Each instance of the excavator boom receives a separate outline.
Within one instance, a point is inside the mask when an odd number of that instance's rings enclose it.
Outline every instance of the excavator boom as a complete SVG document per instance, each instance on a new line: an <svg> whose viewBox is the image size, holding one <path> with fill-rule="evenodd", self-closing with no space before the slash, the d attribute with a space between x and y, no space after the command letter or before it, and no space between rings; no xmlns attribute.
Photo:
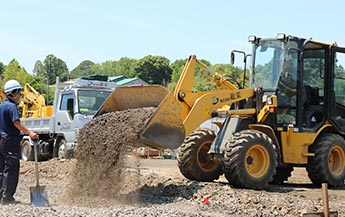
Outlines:
<svg viewBox="0 0 345 217"><path fill-rule="evenodd" d="M30 84L26 83L24 86L23 95L23 101L20 105L23 109L22 116L23 118L34 117L43 117L51 116L52 114L52 106L46 106L45 100L43 96L30 85Z"/></svg>
<svg viewBox="0 0 345 217"><path fill-rule="evenodd" d="M0 87L0 103L4 101L6 99L6 95L2 89Z"/></svg>

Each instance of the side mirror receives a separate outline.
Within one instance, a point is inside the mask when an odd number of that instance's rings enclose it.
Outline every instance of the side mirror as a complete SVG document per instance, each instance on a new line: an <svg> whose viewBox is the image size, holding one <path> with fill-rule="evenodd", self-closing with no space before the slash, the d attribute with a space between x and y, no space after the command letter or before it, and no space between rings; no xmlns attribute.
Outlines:
<svg viewBox="0 0 345 217"><path fill-rule="evenodd" d="M235 56L234 51L232 51L230 57L230 64L233 65L234 65L235 60Z"/></svg>
<svg viewBox="0 0 345 217"><path fill-rule="evenodd" d="M73 119L74 111L74 102L73 98L69 98L67 101L67 109L70 113L70 114Z"/></svg>

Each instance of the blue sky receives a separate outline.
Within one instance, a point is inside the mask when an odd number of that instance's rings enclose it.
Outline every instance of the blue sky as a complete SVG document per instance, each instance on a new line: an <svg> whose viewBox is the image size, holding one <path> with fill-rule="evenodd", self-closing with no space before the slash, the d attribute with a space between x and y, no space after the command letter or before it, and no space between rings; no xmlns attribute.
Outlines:
<svg viewBox="0 0 345 217"><path fill-rule="evenodd" d="M147 55L158 55L167 57L171 62L186 58L191 54L196 54L198 58L207 59L213 64L220 63L229 63L229 54L231 50L236 49L250 52L250 46L247 41L248 35L256 35L260 37L275 37L277 33L285 33L306 38L312 38L327 42L337 41L339 46L345 46L344 9L345 1L328 0L320 4L315 1L299 1L295 0L283 1L263 0L259 1L249 0L245 1L217 0L210 1L182 0L167 1L149 0L112 0L107 1L103 0L59 0L13 0L1 2L0 10L0 21L1 25L0 40L0 61L7 65L14 57L30 74L37 60L43 61L48 54L52 54L66 62L70 71L84 60L90 60L96 63L100 63L109 60L118 60L122 57L141 58Z"/></svg>

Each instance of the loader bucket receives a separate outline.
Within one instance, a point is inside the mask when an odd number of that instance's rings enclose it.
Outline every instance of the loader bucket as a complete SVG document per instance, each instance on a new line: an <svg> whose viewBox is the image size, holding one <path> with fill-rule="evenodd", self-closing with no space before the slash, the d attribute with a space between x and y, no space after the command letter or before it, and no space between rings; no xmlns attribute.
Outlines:
<svg viewBox="0 0 345 217"><path fill-rule="evenodd" d="M115 91L111 94L99 109L95 115L95 117L100 115L106 113L124 110L129 109L145 107L157 107L167 94L168 94L168 90L161 86L157 85L148 85L146 86L122 86L116 87Z"/></svg>
<svg viewBox="0 0 345 217"><path fill-rule="evenodd" d="M143 141L149 146L154 148L161 149L167 148L174 149L178 148L182 143L185 137L185 131L184 126L181 120L181 106L175 99L172 93L169 93L160 104L157 108L155 112L148 121L141 136Z"/></svg>

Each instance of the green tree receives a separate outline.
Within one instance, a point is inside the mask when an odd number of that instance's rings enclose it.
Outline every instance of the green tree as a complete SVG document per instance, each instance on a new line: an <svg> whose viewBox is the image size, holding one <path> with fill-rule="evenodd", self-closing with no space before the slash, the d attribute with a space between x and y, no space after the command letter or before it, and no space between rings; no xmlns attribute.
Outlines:
<svg viewBox="0 0 345 217"><path fill-rule="evenodd" d="M134 71L135 65L137 62L137 60L126 57L122 57L119 61L107 61L100 63L99 63L92 65L91 70L92 70L94 74L113 76L123 75L127 77L136 77L136 72Z"/></svg>
<svg viewBox="0 0 345 217"><path fill-rule="evenodd" d="M70 78L76 78L88 75L96 74L95 73L92 68L92 66L96 64L89 60L84 60L75 68L71 71L71 75Z"/></svg>
<svg viewBox="0 0 345 217"><path fill-rule="evenodd" d="M0 78L1 78L3 73L5 69L5 65L1 62L0 63Z"/></svg>
<svg viewBox="0 0 345 217"><path fill-rule="evenodd" d="M126 57L122 57L118 62L115 69L115 75L123 75L129 77L136 77L134 67L135 69L135 63L136 65L137 61L138 60Z"/></svg>
<svg viewBox="0 0 345 217"><path fill-rule="evenodd" d="M134 71L136 76L145 81L154 84L161 84L165 86L167 85L167 84L171 79L172 70L169 65L170 64L170 60L164 57L160 56L156 56L148 55L141 59L135 64Z"/></svg>
<svg viewBox="0 0 345 217"><path fill-rule="evenodd" d="M179 60L175 60L170 66L171 67L173 71L172 72L171 81L175 83L179 80L181 74L187 61L187 59L177 59Z"/></svg>
<svg viewBox="0 0 345 217"><path fill-rule="evenodd" d="M4 68L3 78L1 79L0 80L0 86L3 87L4 83L8 81L9 80L13 79L17 80L23 87L26 83L28 83L36 90L45 98L46 98L47 88L46 80L45 80L44 76L40 75L41 76L35 76L30 74L26 72L24 68L20 66L19 62L14 59L6 66ZM51 94L49 102L53 102L53 94L50 93Z"/></svg>
<svg viewBox="0 0 345 217"><path fill-rule="evenodd" d="M109 60L104 62L92 65L91 70L96 74L112 76L115 75L116 61L109 61Z"/></svg>
<svg viewBox="0 0 345 217"><path fill-rule="evenodd" d="M21 85L24 85L26 83L31 83L34 79L34 77L26 72L24 68L20 66L19 62L17 60L13 59L14 60L10 61L8 65L4 67L4 71L2 75L3 75L3 79L0 80L1 87L3 87L4 83L9 80L14 79L18 81Z"/></svg>
<svg viewBox="0 0 345 217"><path fill-rule="evenodd" d="M37 76L44 76L45 74L45 70L43 65L41 61L39 60L37 60L34 66L33 73Z"/></svg>
<svg viewBox="0 0 345 217"><path fill-rule="evenodd" d="M60 78L60 81L65 81L68 79L69 73L66 63L62 60L56 57L52 54L48 54L50 55L47 55L44 61L44 68L46 75L49 84L54 84L57 76Z"/></svg>

